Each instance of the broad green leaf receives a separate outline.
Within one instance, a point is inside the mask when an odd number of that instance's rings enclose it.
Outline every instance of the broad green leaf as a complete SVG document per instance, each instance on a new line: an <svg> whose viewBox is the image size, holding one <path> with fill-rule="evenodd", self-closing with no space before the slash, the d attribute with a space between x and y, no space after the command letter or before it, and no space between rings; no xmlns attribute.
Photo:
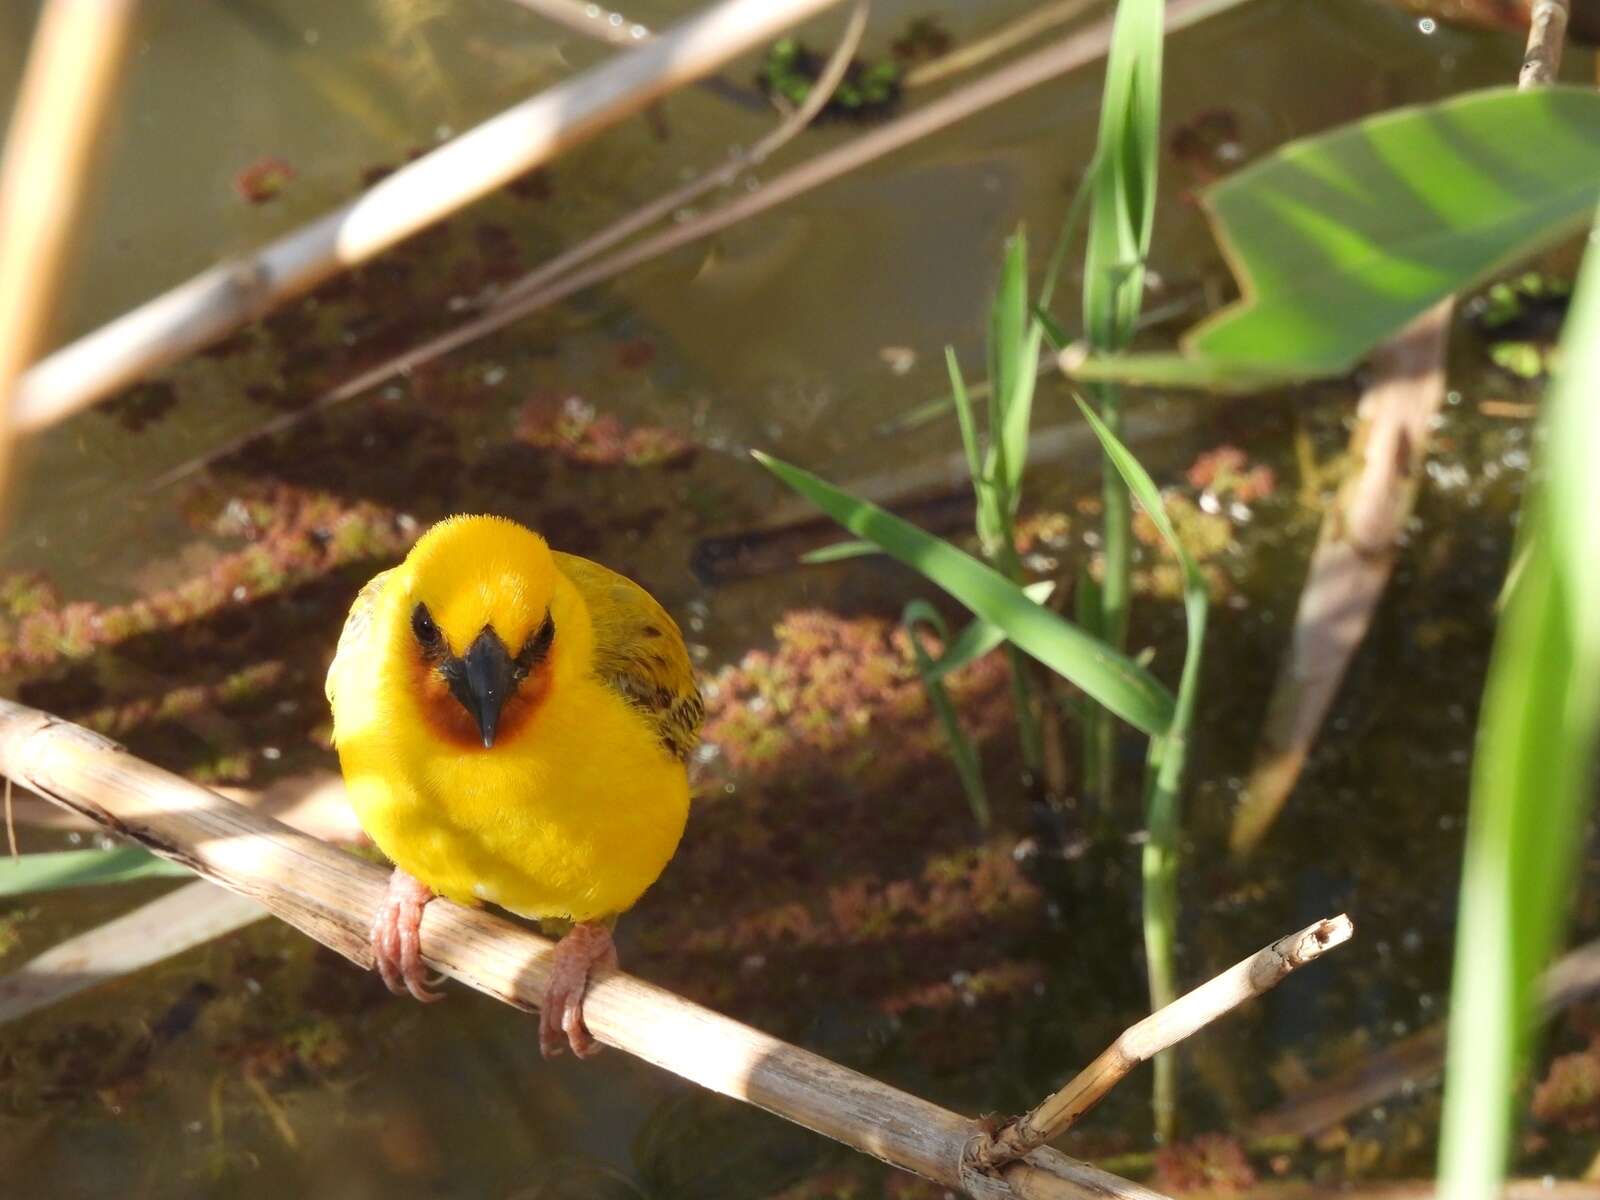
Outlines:
<svg viewBox="0 0 1600 1200"><path fill-rule="evenodd" d="M141 879L192 876L186 868L155 856L136 846L120 846L115 848L33 853L14 858L0 857L0 897L91 885L117 884Z"/></svg>
<svg viewBox="0 0 1600 1200"><path fill-rule="evenodd" d="M1501 1194L1518 1072L1527 1059L1535 979L1550 958L1571 903L1571 881L1593 788L1597 729L1600 719L1600 565L1593 525L1600 508L1600 403L1600 253L1591 239L1562 339L1562 363L1543 408L1540 463L1520 520L1515 579L1499 622L1480 718L1457 929L1440 1164L1441 1194L1460 1200L1488 1200Z"/></svg>
<svg viewBox="0 0 1600 1200"><path fill-rule="evenodd" d="M902 620L910 640L919 674L930 703L941 726L975 820L981 830L987 831L990 823L990 811L977 748L961 727L958 716L935 660L924 647L919 627L923 625L931 626L943 642L949 643L948 629L941 615L927 601L915 600L906 605Z"/></svg>
<svg viewBox="0 0 1600 1200"><path fill-rule="evenodd" d="M1370 348L1438 300L1472 285L1584 227L1600 198L1600 93L1579 87L1520 90L1498 87L1386 113L1287 146L1209 189L1204 201L1245 298L1193 329L1183 342L1184 360L1204 364L1207 378L1235 369L1261 379L1331 375L1351 369ZM1177 366L1148 357L1124 367L1109 360L1090 368L1099 378L1150 378L1177 372Z"/></svg>
<svg viewBox="0 0 1600 1200"><path fill-rule="evenodd" d="M754 450L756 460L854 534L881 545L888 554L923 574L978 616L1001 628L1010 642L1085 691L1104 706L1144 732L1159 732L1169 728L1174 698L1150 673L1126 656L1093 639L1049 609L1033 603L1019 587L979 560L868 502L850 496L809 472Z"/></svg>

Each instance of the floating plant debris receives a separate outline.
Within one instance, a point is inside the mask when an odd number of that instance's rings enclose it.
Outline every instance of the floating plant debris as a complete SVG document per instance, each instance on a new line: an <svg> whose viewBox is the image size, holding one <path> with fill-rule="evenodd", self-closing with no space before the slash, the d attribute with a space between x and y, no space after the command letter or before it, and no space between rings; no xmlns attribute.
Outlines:
<svg viewBox="0 0 1600 1200"><path fill-rule="evenodd" d="M831 117L864 120L885 114L897 104L901 93L902 68L893 58L872 62L856 59L850 63L842 80L819 115L819 120ZM794 38L783 38L771 47L757 79L758 86L770 97L794 106L804 103L826 63L826 58Z"/></svg>
<svg viewBox="0 0 1600 1200"><path fill-rule="evenodd" d="M668 428L655 426L628 426L610 414L603 415L580 397L572 395L559 400L537 398L524 404L515 417L515 435L532 446L556 451L571 462L588 467L634 467L679 465L687 462L694 452L693 442Z"/></svg>
<svg viewBox="0 0 1600 1200"><path fill-rule="evenodd" d="M1243 164L1245 153L1240 138L1238 118L1230 109L1211 109L1200 113L1178 127L1169 137L1168 148L1172 155L1188 172L1193 183L1198 186L1212 182Z"/></svg>
<svg viewBox="0 0 1600 1200"><path fill-rule="evenodd" d="M1250 465L1245 452L1235 446L1225 445L1201 454L1186 472L1186 479L1193 488L1222 500L1233 500L1247 505L1270 496L1277 488L1275 471L1267 464Z"/></svg>
<svg viewBox="0 0 1600 1200"><path fill-rule="evenodd" d="M1560 329L1570 303L1572 287L1570 280L1531 270L1512 279L1499 281L1466 303L1464 313L1472 326L1486 342L1489 357L1496 366L1522 379L1539 379L1549 374L1554 366Z"/></svg>
<svg viewBox="0 0 1600 1200"><path fill-rule="evenodd" d="M948 31L936 16L921 15L912 19L901 34L891 44L891 52L902 67L909 68L941 57L950 51L954 43Z"/></svg>
<svg viewBox="0 0 1600 1200"><path fill-rule="evenodd" d="M1176 1193L1204 1190L1211 1192L1243 1192L1255 1186L1258 1178L1239 1139L1219 1134L1204 1134L1187 1141L1161 1148L1156 1155L1155 1187L1165 1192Z"/></svg>
<svg viewBox="0 0 1600 1200"><path fill-rule="evenodd" d="M173 385L165 381L153 381L139 384L97 406L95 410L103 416L116 420L128 432L139 433L168 415L178 405L178 395Z"/></svg>
<svg viewBox="0 0 1600 1200"><path fill-rule="evenodd" d="M259 205L275 199L290 182L297 177L297 172L288 162L276 156L264 156L236 173L233 180L233 187L239 198L252 205Z"/></svg>

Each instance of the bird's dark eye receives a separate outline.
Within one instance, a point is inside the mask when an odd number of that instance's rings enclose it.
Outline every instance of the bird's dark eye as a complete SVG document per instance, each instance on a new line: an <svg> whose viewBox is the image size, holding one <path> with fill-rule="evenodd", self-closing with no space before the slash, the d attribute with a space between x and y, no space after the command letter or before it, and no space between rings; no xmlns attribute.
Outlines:
<svg viewBox="0 0 1600 1200"><path fill-rule="evenodd" d="M419 602L414 608L412 616L412 627L415 637L425 649L435 649L441 644L442 636L424 604Z"/></svg>
<svg viewBox="0 0 1600 1200"><path fill-rule="evenodd" d="M514 660L514 667L518 680L524 678L547 657L553 640L555 629L552 617L547 613L543 622L526 641Z"/></svg>

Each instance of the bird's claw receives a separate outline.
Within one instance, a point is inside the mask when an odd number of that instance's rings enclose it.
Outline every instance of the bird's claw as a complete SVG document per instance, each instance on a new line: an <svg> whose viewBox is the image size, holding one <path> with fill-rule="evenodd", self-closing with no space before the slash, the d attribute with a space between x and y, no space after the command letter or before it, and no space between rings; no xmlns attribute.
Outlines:
<svg viewBox="0 0 1600 1200"><path fill-rule="evenodd" d="M617 953L610 932L604 926L579 922L555 947L550 980L540 1014L540 1046L542 1055L547 1059L557 1057L569 1047L579 1059L593 1057L603 1049L590 1032L583 1017L583 1003L591 975L597 969L612 969L618 965Z"/></svg>
<svg viewBox="0 0 1600 1200"><path fill-rule="evenodd" d="M420 955L420 926L424 906L434 898L433 891L397 867L391 876L387 895L374 917L369 934L375 966L389 990L396 995L409 995L420 1002L429 1003L442 999L444 995L431 989L429 976Z"/></svg>

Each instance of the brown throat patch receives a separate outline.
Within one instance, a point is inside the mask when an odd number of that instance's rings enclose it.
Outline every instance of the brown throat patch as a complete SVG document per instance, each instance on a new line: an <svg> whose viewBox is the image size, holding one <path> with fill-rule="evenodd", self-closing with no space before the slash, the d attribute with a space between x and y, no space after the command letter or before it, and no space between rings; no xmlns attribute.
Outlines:
<svg viewBox="0 0 1600 1200"><path fill-rule="evenodd" d="M432 731L449 744L461 750L487 753L514 740L520 734L542 705L548 692L552 663L548 658L524 680L503 707L493 749L486 750L482 744L482 736L473 717L455 697L434 663L418 655L413 658L410 683L425 720Z"/></svg>

